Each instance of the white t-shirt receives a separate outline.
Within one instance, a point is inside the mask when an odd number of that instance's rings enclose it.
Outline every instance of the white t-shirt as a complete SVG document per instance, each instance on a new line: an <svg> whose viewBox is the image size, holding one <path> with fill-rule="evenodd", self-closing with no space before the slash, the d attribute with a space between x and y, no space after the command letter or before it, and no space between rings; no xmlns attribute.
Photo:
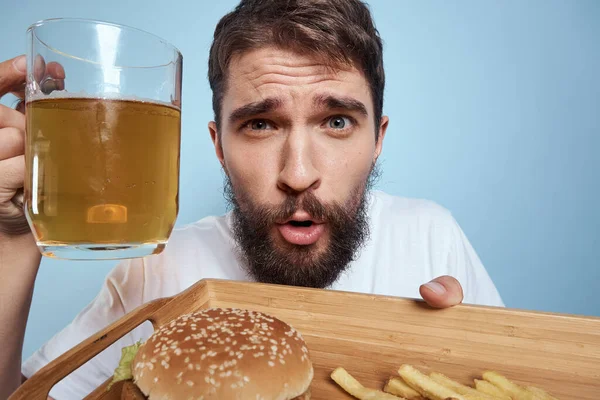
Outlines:
<svg viewBox="0 0 600 400"><path fill-rule="evenodd" d="M369 197L370 239L357 259L330 289L384 295L419 298L419 286L440 275L451 275L461 283L465 295L464 303L498 306L504 305L488 274L458 224L448 211L432 202L391 196L379 191L373 191ZM142 304L158 298L176 295L201 279L212 278L239 280L251 280L241 267L235 251L231 228L231 214L219 217L209 217L174 231L165 250L160 255L122 262L110 272L98 296L65 328L45 344L24 363L22 372L28 378L46 364L80 342ZM145 323L121 339L56 385L50 393L56 399L81 399L111 376L120 358L120 349L152 334L151 324Z"/></svg>

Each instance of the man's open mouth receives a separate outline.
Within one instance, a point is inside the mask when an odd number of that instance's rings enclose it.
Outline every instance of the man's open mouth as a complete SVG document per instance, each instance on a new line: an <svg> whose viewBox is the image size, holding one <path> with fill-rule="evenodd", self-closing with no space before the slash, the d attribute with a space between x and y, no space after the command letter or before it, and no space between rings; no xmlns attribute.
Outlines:
<svg viewBox="0 0 600 400"><path fill-rule="evenodd" d="M277 227L284 240L295 245L310 245L316 243L325 231L325 224L308 218L304 215L300 216L295 215L289 220L283 223L277 224Z"/></svg>
<svg viewBox="0 0 600 400"><path fill-rule="evenodd" d="M292 220L288 222L291 225L295 227L309 227L313 225L313 221L311 220L298 221L296 220Z"/></svg>

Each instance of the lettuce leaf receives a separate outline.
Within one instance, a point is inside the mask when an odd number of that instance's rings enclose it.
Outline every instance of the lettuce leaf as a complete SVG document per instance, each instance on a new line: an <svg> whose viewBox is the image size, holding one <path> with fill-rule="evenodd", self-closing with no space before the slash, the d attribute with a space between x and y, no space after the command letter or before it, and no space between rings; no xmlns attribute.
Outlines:
<svg viewBox="0 0 600 400"><path fill-rule="evenodd" d="M139 341L134 344L130 346L125 347L121 350L122 354L118 365L114 372L113 379L106 390L110 390L113 384L120 381L129 380L133 378L132 371L132 364L135 357L139 349L142 344L142 341Z"/></svg>

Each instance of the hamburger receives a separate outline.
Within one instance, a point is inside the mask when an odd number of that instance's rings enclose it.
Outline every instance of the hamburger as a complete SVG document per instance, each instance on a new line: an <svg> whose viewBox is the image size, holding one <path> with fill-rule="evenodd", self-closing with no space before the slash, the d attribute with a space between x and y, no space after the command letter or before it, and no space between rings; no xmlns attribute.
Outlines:
<svg viewBox="0 0 600 400"><path fill-rule="evenodd" d="M226 308L212 308L181 316L155 331L144 344L140 342L123 349L121 361L115 372L113 382L130 379L139 392L137 397L152 400L201 399L253 399L276 400L310 400L309 388L314 373L308 349L300 333L284 322L267 314L254 311Z"/></svg>

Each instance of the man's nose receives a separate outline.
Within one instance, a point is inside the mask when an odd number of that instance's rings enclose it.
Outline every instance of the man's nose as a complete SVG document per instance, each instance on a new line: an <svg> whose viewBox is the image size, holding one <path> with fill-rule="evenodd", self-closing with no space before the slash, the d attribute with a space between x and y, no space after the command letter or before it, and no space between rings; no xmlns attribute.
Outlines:
<svg viewBox="0 0 600 400"><path fill-rule="evenodd" d="M319 187L321 180L321 175L315 163L317 155L313 148L313 144L309 132L303 132L296 130L289 134L284 145L282 160L282 165L278 179L278 185L279 189L289 194L298 194L311 189L315 189Z"/></svg>

